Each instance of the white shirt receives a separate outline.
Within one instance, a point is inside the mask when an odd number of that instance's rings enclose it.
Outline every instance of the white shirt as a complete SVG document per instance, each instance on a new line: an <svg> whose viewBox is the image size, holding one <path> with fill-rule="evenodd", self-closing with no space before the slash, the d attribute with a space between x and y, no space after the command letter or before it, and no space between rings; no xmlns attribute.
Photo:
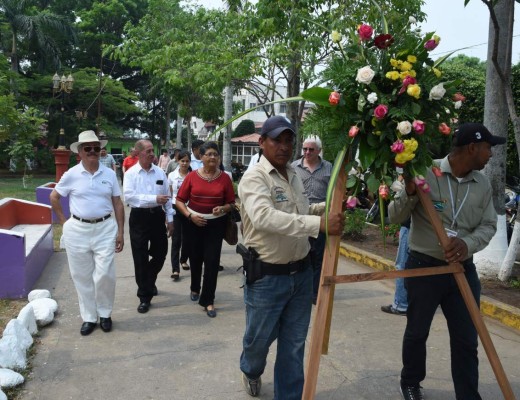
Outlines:
<svg viewBox="0 0 520 400"><path fill-rule="evenodd" d="M257 153L256 154L252 156L248 165L248 166L247 170L254 166L255 165L259 162L260 155L261 154Z"/></svg>
<svg viewBox="0 0 520 400"><path fill-rule="evenodd" d="M175 203L177 194L186 176L181 176L179 172L179 168L176 168L175 170L171 172L168 176L168 181L171 188L172 196L172 203Z"/></svg>
<svg viewBox="0 0 520 400"><path fill-rule="evenodd" d="M93 175L85 169L82 162L66 171L54 189L63 197L69 196L69 205L71 213L79 218L90 219L100 218L112 213L113 209L112 197L119 197L121 193L115 172L99 163L98 169Z"/></svg>
<svg viewBox="0 0 520 400"><path fill-rule="evenodd" d="M202 160L198 159L196 159L192 152L191 156L191 160L190 165L193 171L195 171L203 166Z"/></svg>
<svg viewBox="0 0 520 400"><path fill-rule="evenodd" d="M133 208L151 208L160 206L157 202L157 195L165 195L170 196L170 192L167 177L164 171L156 165L152 164L149 171L144 170L139 162L126 171L123 186L125 202ZM171 198L163 207L167 217L167 222L172 222L174 213L171 200Z"/></svg>

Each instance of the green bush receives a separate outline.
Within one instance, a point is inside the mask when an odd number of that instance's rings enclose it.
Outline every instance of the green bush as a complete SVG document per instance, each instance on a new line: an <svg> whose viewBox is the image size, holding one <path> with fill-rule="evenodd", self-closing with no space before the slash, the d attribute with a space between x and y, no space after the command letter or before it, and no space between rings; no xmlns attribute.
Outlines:
<svg viewBox="0 0 520 400"><path fill-rule="evenodd" d="M362 232L365 226L365 220L366 214L360 209L355 208L345 212L345 223L343 233L344 236L352 239L357 240L361 239L363 235Z"/></svg>

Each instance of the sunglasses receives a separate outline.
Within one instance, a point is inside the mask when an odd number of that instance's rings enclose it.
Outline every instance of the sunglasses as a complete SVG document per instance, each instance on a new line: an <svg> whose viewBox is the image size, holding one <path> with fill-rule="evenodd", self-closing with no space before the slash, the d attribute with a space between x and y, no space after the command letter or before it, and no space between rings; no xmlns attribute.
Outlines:
<svg viewBox="0 0 520 400"><path fill-rule="evenodd" d="M97 153L99 153L101 151L101 147L99 146L84 146L83 149L86 152L91 152L92 150Z"/></svg>
<svg viewBox="0 0 520 400"><path fill-rule="evenodd" d="M304 147L303 150L305 152L314 152L315 150L314 148L310 148Z"/></svg>

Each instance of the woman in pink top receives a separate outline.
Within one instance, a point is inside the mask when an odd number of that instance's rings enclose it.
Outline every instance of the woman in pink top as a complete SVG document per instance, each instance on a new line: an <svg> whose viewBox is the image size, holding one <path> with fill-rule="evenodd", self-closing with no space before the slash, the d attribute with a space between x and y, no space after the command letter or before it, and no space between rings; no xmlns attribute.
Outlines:
<svg viewBox="0 0 520 400"><path fill-rule="evenodd" d="M212 319L216 316L214 302L222 244L226 225L226 215L234 207L235 197L233 186L230 177L219 169L220 155L218 145L214 142L207 142L200 147L200 154L203 163L202 167L188 174L180 188L176 198L176 204L177 212L181 212L189 221L186 231L186 239L189 244L189 255L191 271L191 290L190 297L192 301L198 301ZM204 279L201 292L202 263L204 266Z"/></svg>

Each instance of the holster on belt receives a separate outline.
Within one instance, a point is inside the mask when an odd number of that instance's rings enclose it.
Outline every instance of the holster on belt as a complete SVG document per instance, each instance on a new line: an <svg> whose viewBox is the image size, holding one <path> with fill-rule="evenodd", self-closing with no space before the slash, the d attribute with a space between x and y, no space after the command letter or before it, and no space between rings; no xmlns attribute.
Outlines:
<svg viewBox="0 0 520 400"><path fill-rule="evenodd" d="M259 255L253 247L246 248L242 243L239 243L236 248L236 252L242 256L243 262L243 272L246 278L246 284L251 284L263 277L262 268L262 264L259 259Z"/></svg>

